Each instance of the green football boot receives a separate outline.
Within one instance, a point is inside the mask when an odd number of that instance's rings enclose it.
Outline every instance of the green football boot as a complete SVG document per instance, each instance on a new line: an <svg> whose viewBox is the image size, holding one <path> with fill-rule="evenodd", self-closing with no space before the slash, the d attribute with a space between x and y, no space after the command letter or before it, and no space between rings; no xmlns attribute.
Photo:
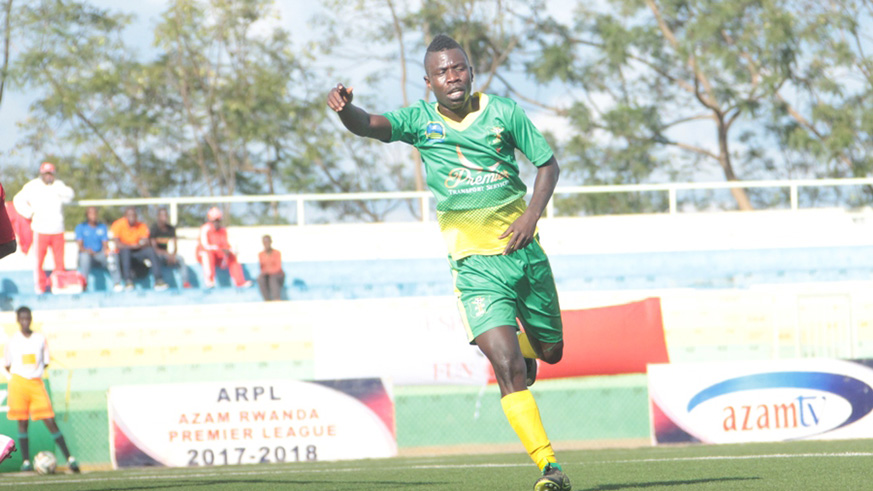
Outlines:
<svg viewBox="0 0 873 491"><path fill-rule="evenodd" d="M543 475L536 482L534 486L534 491L571 491L572 487L569 478L564 474L560 465L556 463L549 463L543 470Z"/></svg>

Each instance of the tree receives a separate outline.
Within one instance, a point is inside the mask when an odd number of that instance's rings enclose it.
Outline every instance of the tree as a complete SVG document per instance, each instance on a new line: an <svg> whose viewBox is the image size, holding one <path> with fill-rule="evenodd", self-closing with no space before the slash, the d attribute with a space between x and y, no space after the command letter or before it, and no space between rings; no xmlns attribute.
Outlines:
<svg viewBox="0 0 873 491"><path fill-rule="evenodd" d="M183 0L170 3L155 31L157 54L153 60L143 61L121 38L130 18L75 1L43 0L18 6L13 16L16 28L28 33L10 73L26 89L39 93L26 123L28 133L19 145L37 155L63 155L66 174L82 198L255 194L334 189L319 168L308 161L311 133L320 134L324 119L323 100L312 98L310 75L296 54L288 33L273 24L272 1L262 0L196 2ZM249 220L263 223L269 211L272 223L287 221L276 206L251 205L248 209ZM201 221L202 210L192 206L190 221Z"/></svg>
<svg viewBox="0 0 873 491"><path fill-rule="evenodd" d="M773 130L786 159L802 172L823 177L866 177L873 169L873 78L872 38L867 27L873 23L873 3L868 0L839 0L832 2L798 2L798 7L815 21L825 32L820 41L809 48L814 54L799 60L792 74L792 86L796 88L796 95L792 99L778 94L772 110Z"/></svg>
<svg viewBox="0 0 873 491"><path fill-rule="evenodd" d="M580 135L589 139L606 138L607 155L618 159L609 163L611 178L621 181L623 172L636 166L632 173L643 178L657 172L681 172L670 161L690 157L692 163L703 167L715 164L728 182L764 172L775 165L768 149L774 138L758 121L775 102L786 98L785 94L792 89L797 64L821 62L822 53L808 49L827 39L831 21L796 8L798 3L787 0L748 0L729 2L711 0L607 0L600 10L579 6L573 25L550 18L539 19L543 56L529 67L540 82L560 80L579 93L570 107L556 107L554 111L565 113ZM589 157L578 162L591 176L598 175L596 157L600 150L575 140ZM735 187L731 192L740 210L755 207L747 192ZM711 134L712 145L701 143L703 127Z"/></svg>

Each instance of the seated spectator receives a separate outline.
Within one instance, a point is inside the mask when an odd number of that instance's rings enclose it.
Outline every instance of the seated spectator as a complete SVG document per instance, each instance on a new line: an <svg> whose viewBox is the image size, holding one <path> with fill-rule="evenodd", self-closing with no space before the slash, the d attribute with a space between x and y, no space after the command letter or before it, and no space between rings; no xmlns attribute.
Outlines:
<svg viewBox="0 0 873 491"><path fill-rule="evenodd" d="M131 290L135 287L133 281L135 277L132 261L136 260L144 263L149 260L151 271L154 277L154 290L166 290L169 286L162 280L161 266L154 249L151 245L149 238L149 230L146 224L138 221L136 208L130 207L125 210L125 216L115 221L111 226L110 231L116 242L121 268L121 272L125 282L125 290Z"/></svg>
<svg viewBox="0 0 873 491"><path fill-rule="evenodd" d="M265 301L280 300L285 278L285 274L282 268L281 252L272 248L272 240L270 235L265 235L262 240L265 249L259 253L260 273L258 278L258 282L262 296Z"/></svg>
<svg viewBox="0 0 873 491"><path fill-rule="evenodd" d="M205 288L211 288L215 287L215 277L216 267L226 268L237 287L247 288L252 285L252 281L246 281L242 268L235 255L231 250L227 237L227 232L221 222L223 215L220 209L212 206L208 211L207 217L208 221L200 228L200 236L196 254L203 268Z"/></svg>
<svg viewBox="0 0 873 491"><path fill-rule="evenodd" d="M75 238L79 248L78 265L78 272L88 281L91 268L95 264L107 270L110 274L115 292L123 289L121 282L121 276L118 266L118 259L115 253L109 250L108 237L108 228L106 224L98 221L98 209L92 206L86 209L86 220L75 227Z"/></svg>
<svg viewBox="0 0 873 491"><path fill-rule="evenodd" d="M157 220L150 230L150 240L158 258L164 266L172 268L179 268L181 280L183 288L190 288L189 275L184 259L178 252L178 242L175 227L168 222L168 213L166 209L162 208L157 211Z"/></svg>

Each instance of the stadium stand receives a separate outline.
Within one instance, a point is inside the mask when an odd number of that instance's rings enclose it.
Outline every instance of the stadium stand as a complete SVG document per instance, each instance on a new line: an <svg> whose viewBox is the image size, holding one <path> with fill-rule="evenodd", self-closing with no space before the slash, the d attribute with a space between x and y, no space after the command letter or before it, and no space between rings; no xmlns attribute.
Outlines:
<svg viewBox="0 0 873 491"><path fill-rule="evenodd" d="M35 310L36 327L47 333L55 361L49 369L50 389L61 424L72 429L72 450L85 465L106 466L109 458L106 392L111 385L217 380L256 380L274 377L311 379L317 376L318 336L345 327L353 330L381 328L370 324L337 326L339 314L370 316L385 304L386 318L415 313L420 298L427 309L437 302L452 311L452 291L448 267L433 224L376 224L292 227L252 227L233 230L242 243L241 259L248 279L256 277L260 237L267 232L294 250L283 250L287 302L263 303L256 288L239 289L220 271L217 289L202 290L202 272L194 257L190 232L181 231L180 249L188 261L195 289L178 289L178 272L166 271L170 290L154 292L147 277L134 291L113 293L105 271L93 277L86 293L66 295L34 295L30 256L2 265L0 272L0 324L8 334L15 329L12 310L23 304ZM873 244L866 242L866 223L843 211L799 213L709 214L675 217L603 217L543 220L540 228L553 265L565 310L616 304L653 296L660 297L670 361L760 360L799 356L873 357ZM407 449L515 442L493 405L500 403L490 386L404 386L395 391L399 448ZM560 380L535 386L541 397L555 400L542 406L585 412L584 425L576 418L551 417L555 432L570 440L647 438L648 416L645 375L630 374L605 378ZM465 431L465 420L484 429L474 432ZM400 304L406 308L395 315L389 311ZM361 241L351 248L349 236ZM854 343L847 352L845 338Z"/></svg>

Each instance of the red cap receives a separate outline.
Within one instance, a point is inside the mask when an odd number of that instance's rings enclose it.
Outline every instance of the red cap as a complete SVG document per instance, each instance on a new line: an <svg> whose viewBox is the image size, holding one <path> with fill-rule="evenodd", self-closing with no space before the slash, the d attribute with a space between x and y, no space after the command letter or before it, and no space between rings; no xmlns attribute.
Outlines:
<svg viewBox="0 0 873 491"><path fill-rule="evenodd" d="M207 217L209 221L213 221L222 219L223 215L222 211L217 207L213 207L208 210Z"/></svg>
<svg viewBox="0 0 873 491"><path fill-rule="evenodd" d="M55 173L55 165L49 162L45 162L41 164L40 169L40 174L48 173L53 174Z"/></svg>

